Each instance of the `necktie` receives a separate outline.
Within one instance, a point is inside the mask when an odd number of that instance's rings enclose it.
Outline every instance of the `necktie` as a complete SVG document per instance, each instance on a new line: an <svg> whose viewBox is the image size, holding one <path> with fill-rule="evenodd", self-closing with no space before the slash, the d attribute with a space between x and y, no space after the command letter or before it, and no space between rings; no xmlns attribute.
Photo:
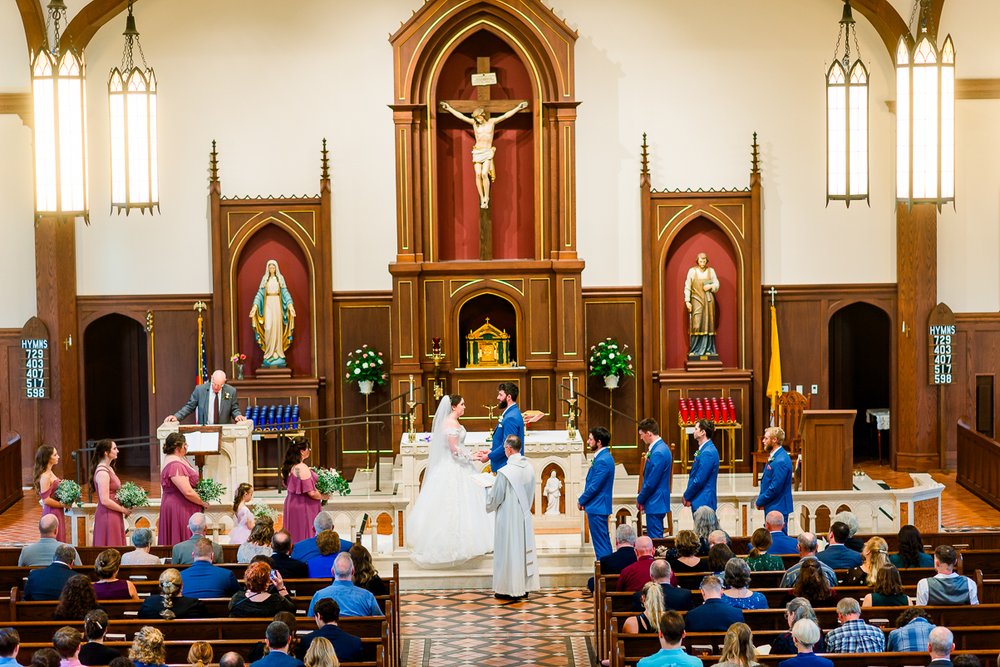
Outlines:
<svg viewBox="0 0 1000 667"><path fill-rule="evenodd" d="M212 421L213 424L219 424L220 398L220 394L216 392L215 397L213 402Z"/></svg>

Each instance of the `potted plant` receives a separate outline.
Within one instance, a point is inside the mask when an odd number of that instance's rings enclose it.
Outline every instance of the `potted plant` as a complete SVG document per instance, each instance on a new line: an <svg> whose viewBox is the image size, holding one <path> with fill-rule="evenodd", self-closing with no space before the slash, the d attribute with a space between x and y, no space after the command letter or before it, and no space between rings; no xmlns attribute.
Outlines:
<svg viewBox="0 0 1000 667"><path fill-rule="evenodd" d="M589 370L591 376L604 378L605 385L609 390L617 387L621 378L634 375L633 360L626 344L619 344L616 339L609 337L591 346L589 364Z"/></svg>
<svg viewBox="0 0 1000 667"><path fill-rule="evenodd" d="M381 353L365 344L347 355L345 382L358 384L360 392L365 395L372 393L374 386L384 384L387 378L384 368L384 361Z"/></svg>

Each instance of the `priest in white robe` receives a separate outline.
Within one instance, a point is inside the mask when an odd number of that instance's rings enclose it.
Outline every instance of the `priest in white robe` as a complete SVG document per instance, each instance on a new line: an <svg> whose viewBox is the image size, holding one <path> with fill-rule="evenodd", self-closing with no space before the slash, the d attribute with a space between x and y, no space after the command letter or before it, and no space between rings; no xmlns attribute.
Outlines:
<svg viewBox="0 0 1000 667"><path fill-rule="evenodd" d="M507 464L500 469L487 497L487 512L496 512L495 530L493 587L497 598L507 600L527 597L529 591L538 591L540 586L531 510L535 488L535 476L533 468L527 459L521 455L521 442L517 435L507 436L504 445L504 451L507 457Z"/></svg>

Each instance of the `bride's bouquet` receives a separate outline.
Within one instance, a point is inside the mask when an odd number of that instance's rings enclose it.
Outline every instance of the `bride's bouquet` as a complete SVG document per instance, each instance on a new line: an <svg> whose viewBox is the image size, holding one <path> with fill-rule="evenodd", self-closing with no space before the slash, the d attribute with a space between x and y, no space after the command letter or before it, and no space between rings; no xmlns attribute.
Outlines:
<svg viewBox="0 0 1000 667"><path fill-rule="evenodd" d="M83 506L81 498L82 493L80 485L73 480L65 479L60 482L53 494L56 499L68 507L75 505L79 507Z"/></svg>
<svg viewBox="0 0 1000 667"><path fill-rule="evenodd" d="M118 490L116 494L116 499L118 503L127 509L131 509L138 507L145 506L148 501L148 495L146 491L133 482L125 482Z"/></svg>
<svg viewBox="0 0 1000 667"><path fill-rule="evenodd" d="M341 475L337 470L324 468L313 468L317 475L316 489L322 494L327 494L331 495L335 493L342 496L350 494L351 490L348 482Z"/></svg>

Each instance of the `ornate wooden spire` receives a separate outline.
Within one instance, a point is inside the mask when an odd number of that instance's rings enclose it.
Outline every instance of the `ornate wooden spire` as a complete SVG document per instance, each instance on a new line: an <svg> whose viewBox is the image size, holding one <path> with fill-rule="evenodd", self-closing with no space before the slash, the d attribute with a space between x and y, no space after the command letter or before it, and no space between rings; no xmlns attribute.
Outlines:
<svg viewBox="0 0 1000 667"><path fill-rule="evenodd" d="M210 155L210 184L218 184L219 181L218 176L218 162L217 158L218 154L216 148L216 141L212 140L212 149Z"/></svg>
<svg viewBox="0 0 1000 667"><path fill-rule="evenodd" d="M321 180L325 181L329 181L329 163L327 145L327 139L323 138L322 142L321 159Z"/></svg>
<svg viewBox="0 0 1000 667"><path fill-rule="evenodd" d="M757 133L753 132L752 155L752 168L751 175L760 175L759 164L759 145L757 139Z"/></svg>

